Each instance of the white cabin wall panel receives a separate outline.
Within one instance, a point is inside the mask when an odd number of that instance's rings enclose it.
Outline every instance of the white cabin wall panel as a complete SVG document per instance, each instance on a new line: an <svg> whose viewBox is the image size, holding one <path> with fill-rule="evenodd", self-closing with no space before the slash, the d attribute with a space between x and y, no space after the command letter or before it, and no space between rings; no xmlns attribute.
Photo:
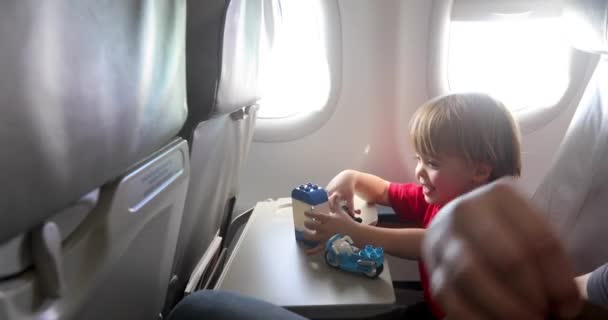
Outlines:
<svg viewBox="0 0 608 320"><path fill-rule="evenodd" d="M415 165L414 157L415 153L410 143L409 130L409 121L416 109L429 99L427 63L430 55L428 51L429 45L430 20L432 7L432 1L403 1L400 11L400 18L398 24L398 35L395 39L398 44L398 50L395 69L397 73L395 77L396 97L396 102L395 106L396 114L391 120L395 130L393 134L397 142L397 153L391 160L395 162L401 161L399 169L403 171L398 173L391 172L386 176L397 181L415 181L414 173ZM392 168L397 168L394 164Z"/></svg>

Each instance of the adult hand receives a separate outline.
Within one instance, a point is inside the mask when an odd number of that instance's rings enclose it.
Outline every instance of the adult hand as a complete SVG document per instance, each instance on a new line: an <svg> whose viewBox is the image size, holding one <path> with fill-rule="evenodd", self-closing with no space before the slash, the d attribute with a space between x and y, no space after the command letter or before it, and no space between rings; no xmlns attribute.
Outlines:
<svg viewBox="0 0 608 320"><path fill-rule="evenodd" d="M430 276L432 294L444 309L449 319L542 319L549 315L562 319L572 319L580 310L582 303L574 281L573 270L559 240L547 222L529 200L516 192L510 181L503 179L477 189L448 203L438 214L428 230L423 241L423 256Z"/></svg>

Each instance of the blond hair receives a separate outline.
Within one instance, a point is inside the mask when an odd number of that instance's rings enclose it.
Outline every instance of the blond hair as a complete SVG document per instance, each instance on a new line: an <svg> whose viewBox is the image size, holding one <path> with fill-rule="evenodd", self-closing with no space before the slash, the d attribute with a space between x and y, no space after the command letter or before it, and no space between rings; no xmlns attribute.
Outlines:
<svg viewBox="0 0 608 320"><path fill-rule="evenodd" d="M485 94L477 93L458 93L441 96L426 103L416 111L410 123L410 136L415 150L419 154L432 157L440 155L450 155L461 156L471 163L479 162L487 164L492 167L491 181L504 176L519 176L521 172L520 139L518 126L509 110L500 102Z"/></svg>

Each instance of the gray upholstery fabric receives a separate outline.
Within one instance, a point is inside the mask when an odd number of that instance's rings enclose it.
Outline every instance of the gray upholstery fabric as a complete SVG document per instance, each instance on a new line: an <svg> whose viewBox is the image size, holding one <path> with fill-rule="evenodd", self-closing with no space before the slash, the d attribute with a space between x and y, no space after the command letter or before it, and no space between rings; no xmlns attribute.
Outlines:
<svg viewBox="0 0 608 320"><path fill-rule="evenodd" d="M264 14L263 1L231 0L226 15L222 56L220 79L218 86L216 105L217 112L229 113L246 106L256 103L259 98L258 91L258 79L262 47L261 37Z"/></svg>
<svg viewBox="0 0 608 320"><path fill-rule="evenodd" d="M184 53L185 0L66 1L8 0L0 2L0 124L0 146L3 150L0 160L0 212L2 216L0 227L0 243L40 222L50 215L115 177L174 137L186 118Z"/></svg>
<svg viewBox="0 0 608 320"><path fill-rule="evenodd" d="M259 60L261 55L260 36L263 11L262 1L230 0L214 0L198 1L188 1L187 44L187 78L189 115L181 135L190 141L195 130L199 123L217 115L230 113L246 106L253 105L258 99L258 88L257 84Z"/></svg>
<svg viewBox="0 0 608 320"><path fill-rule="evenodd" d="M572 45L583 51L598 53L608 54L608 0L566 0L563 15Z"/></svg>
<svg viewBox="0 0 608 320"><path fill-rule="evenodd" d="M608 99L608 61L601 60L580 103L558 152L555 162L534 196L535 202L547 213L549 218L555 225L566 246L578 272L588 272L594 267L608 261L608 252L605 248L608 238L608 160Z"/></svg>
<svg viewBox="0 0 608 320"><path fill-rule="evenodd" d="M549 218L555 225L573 260L577 273L589 272L595 267L608 261L608 252L605 247L608 240L608 60L602 56L580 102L552 166L532 199L547 213ZM577 40L580 48L593 52L606 52L606 15L608 7L608 0L578 0L569 2L569 7L564 13L565 17L571 21L574 14L585 20L578 20L568 26L577 32L573 36L584 41Z"/></svg>
<svg viewBox="0 0 608 320"><path fill-rule="evenodd" d="M594 304L603 306L608 307L608 264L604 264L593 271L589 277L586 288L589 300Z"/></svg>
<svg viewBox="0 0 608 320"><path fill-rule="evenodd" d="M240 170L244 163L254 129L257 107L253 106L246 117L236 121L229 115L223 115L201 123L195 132L194 140L191 153L191 177L186 201L178 245L179 264L177 272L181 281L180 287L184 287L192 271L220 228L230 198L237 195Z"/></svg>
<svg viewBox="0 0 608 320"><path fill-rule="evenodd" d="M198 124L204 120L210 118L215 108L215 100L221 67L221 44L223 40L223 33L225 13L229 0L213 0L201 1L193 0L188 2L187 18L186 49L187 81L188 117L180 135L191 142L193 133Z"/></svg>
<svg viewBox="0 0 608 320"><path fill-rule="evenodd" d="M259 0L205 1L188 1L187 60L188 102L189 116L181 135L189 140L191 148L191 176L178 243L175 270L180 282L172 290L182 292L196 264L207 248L225 219L231 197L237 196L239 174L252 140L256 114L258 71L262 55L261 38L263 30L264 2Z"/></svg>

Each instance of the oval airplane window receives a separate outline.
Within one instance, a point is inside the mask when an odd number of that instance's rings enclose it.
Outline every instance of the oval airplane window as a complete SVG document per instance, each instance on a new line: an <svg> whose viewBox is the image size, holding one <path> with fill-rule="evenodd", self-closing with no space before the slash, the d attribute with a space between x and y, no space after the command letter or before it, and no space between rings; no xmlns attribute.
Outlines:
<svg viewBox="0 0 608 320"><path fill-rule="evenodd" d="M329 118L333 112L340 86L341 68L340 64L341 52L341 35L339 14L337 1L319 1L280 0L274 3L279 7L273 14L272 40L268 40L267 60L263 62L260 73L261 96L254 140L267 142L293 140L311 133L322 126Z"/></svg>
<svg viewBox="0 0 608 320"><path fill-rule="evenodd" d="M434 0L432 28L431 51L431 92L435 95L453 91L472 91L485 92L497 98L513 111L524 134L538 129L551 121L563 110L575 102L588 77L591 56L572 49L565 34L561 13L564 1L518 0L503 1L493 0Z"/></svg>
<svg viewBox="0 0 608 320"><path fill-rule="evenodd" d="M447 70L448 86L452 91L481 91L495 96L513 111L531 107L554 106L561 98L568 86L569 80L570 48L563 36L561 18L547 18L529 19L517 17L486 21L452 21L450 27Z"/></svg>

